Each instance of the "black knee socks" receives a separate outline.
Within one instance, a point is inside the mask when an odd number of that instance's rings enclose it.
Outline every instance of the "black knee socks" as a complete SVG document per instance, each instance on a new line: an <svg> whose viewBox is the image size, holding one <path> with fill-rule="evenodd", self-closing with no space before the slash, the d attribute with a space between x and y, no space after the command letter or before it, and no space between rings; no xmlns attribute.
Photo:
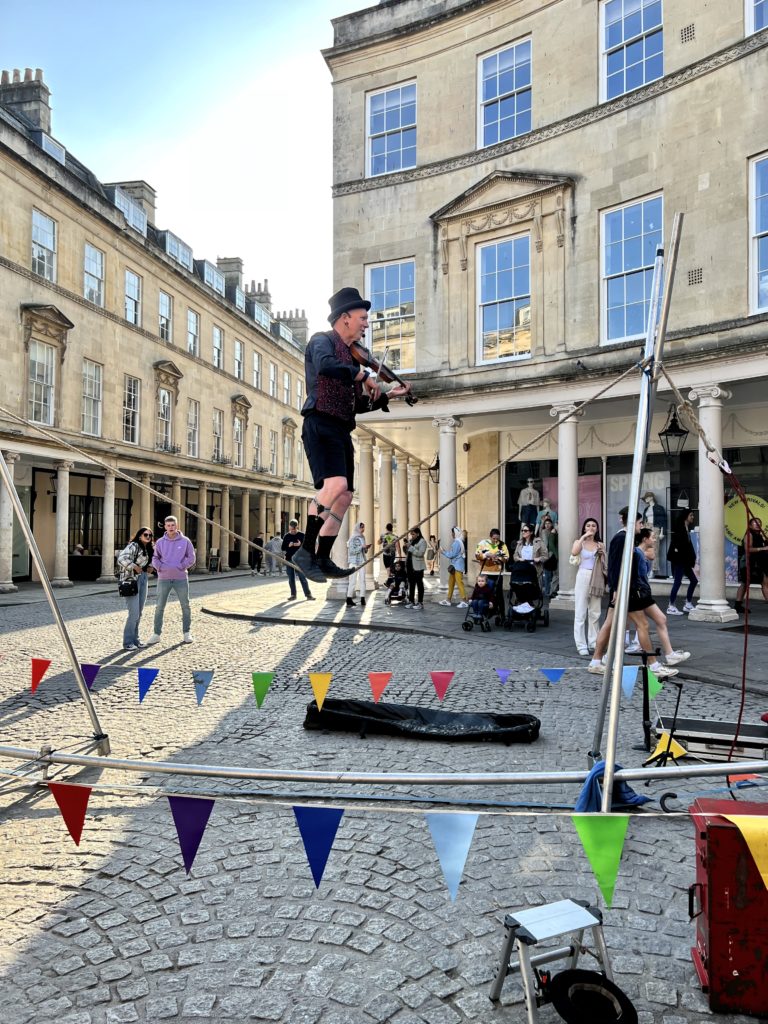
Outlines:
<svg viewBox="0 0 768 1024"><path fill-rule="evenodd" d="M307 518L307 523L302 547L314 555L317 538L324 521L321 517L309 514Z"/></svg>
<svg viewBox="0 0 768 1024"><path fill-rule="evenodd" d="M331 550L336 539L336 536L319 536L317 543L317 558L329 558L331 554Z"/></svg>

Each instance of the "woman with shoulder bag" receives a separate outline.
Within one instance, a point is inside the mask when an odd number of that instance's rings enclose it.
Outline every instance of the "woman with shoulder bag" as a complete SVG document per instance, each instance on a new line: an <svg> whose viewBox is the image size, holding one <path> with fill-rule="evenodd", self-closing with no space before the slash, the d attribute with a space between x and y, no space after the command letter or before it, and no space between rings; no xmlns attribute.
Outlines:
<svg viewBox="0 0 768 1024"><path fill-rule="evenodd" d="M117 561L120 571L118 588L121 596L125 599L128 612L123 634L123 649L134 650L145 646L138 639L139 622L147 598L148 574L152 571L151 562L154 554L153 535L149 528L143 527L138 530L134 537L118 556Z"/></svg>
<svg viewBox="0 0 768 1024"><path fill-rule="evenodd" d="M601 610L602 597L606 588L606 561L605 548L599 535L599 525L594 518L587 518L582 527L581 536L573 544L570 559L571 564L578 565L574 591L575 603L574 626L574 638L578 653L582 656L588 656L595 648Z"/></svg>

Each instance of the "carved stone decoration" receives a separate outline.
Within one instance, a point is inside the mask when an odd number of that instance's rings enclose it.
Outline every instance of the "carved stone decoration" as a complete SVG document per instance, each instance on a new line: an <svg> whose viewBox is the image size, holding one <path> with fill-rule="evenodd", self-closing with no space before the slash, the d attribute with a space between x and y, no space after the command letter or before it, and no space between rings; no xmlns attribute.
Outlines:
<svg viewBox="0 0 768 1024"><path fill-rule="evenodd" d="M536 204L533 217L533 231L535 242L535 247L537 252L541 252L543 248L543 240L542 217L540 204Z"/></svg>
<svg viewBox="0 0 768 1024"><path fill-rule="evenodd" d="M563 247L564 243L564 219L563 198L562 194L558 194L556 198L556 208L555 213L556 233L557 243L558 247Z"/></svg>
<svg viewBox="0 0 768 1024"><path fill-rule="evenodd" d="M66 352L69 331L75 326L58 308L52 305L22 304L21 309L21 318L25 351L28 352L32 337L44 339L46 343L53 344L58 348L61 363L63 363Z"/></svg>
<svg viewBox="0 0 768 1024"><path fill-rule="evenodd" d="M469 224L463 223L461 229L459 240L461 253L460 262L461 271L466 271L467 267L467 236L469 232Z"/></svg>
<svg viewBox="0 0 768 1024"><path fill-rule="evenodd" d="M443 225L440 230L439 240L441 256L441 262L442 272L444 275L448 273L448 239L446 227Z"/></svg>
<svg viewBox="0 0 768 1024"><path fill-rule="evenodd" d="M241 418L244 422L245 430L248 426L250 411L252 408L252 404L248 398L242 394L235 394L231 400L232 410L233 416Z"/></svg>
<svg viewBox="0 0 768 1024"><path fill-rule="evenodd" d="M173 397L174 407L178 401L179 380L183 379L183 373L174 363L169 360L159 360L153 364L155 376L156 398L159 399L159 391L161 388L168 389Z"/></svg>

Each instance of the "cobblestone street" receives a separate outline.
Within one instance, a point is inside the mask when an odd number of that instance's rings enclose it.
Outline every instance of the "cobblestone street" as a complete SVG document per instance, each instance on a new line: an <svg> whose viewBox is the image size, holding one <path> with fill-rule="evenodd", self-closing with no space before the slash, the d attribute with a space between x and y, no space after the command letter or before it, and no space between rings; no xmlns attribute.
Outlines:
<svg viewBox="0 0 768 1024"><path fill-rule="evenodd" d="M572 896L605 906L569 816L579 785L404 790L270 785L70 769L56 778L94 785L79 848L73 843L47 789L8 788L2 797L3 1004L5 1024L121 1024L134 1021L262 1020L296 1024L440 1024L525 1021L522 988L510 977L496 1009L487 997L502 946L504 913ZM399 620L424 631L410 634L255 621L253 612L286 614L286 582L241 577L195 581L191 589L194 645L182 645L179 607L168 603L162 644L130 653L120 649L124 610L113 586L79 596L61 592L61 606L81 661L101 664L92 694L115 757L285 769L444 772L585 769L602 679L589 675L568 638L568 614L549 631L462 635L456 618L449 634L431 603L418 623L403 610ZM612 908L605 911L605 933L616 981L635 1003L641 1024L682 1024L713 1020L691 964L687 890L694 878L693 826L686 814L657 817L652 814L631 817ZM329 696L370 699L368 671L394 673L383 699L439 707L428 673L436 669L455 671L444 708L534 713L542 722L541 738L531 746L431 742L304 731L310 670L333 673ZM46 604L19 601L0 608L2 743L25 747L74 747L90 736L89 723ZM484 804L456 900L451 903L424 817L430 801ZM319 890L315 888L291 807L311 792L346 808ZM166 793L220 794L189 877L185 874ZM683 697L685 716L736 719L739 692L697 680L693 658ZM624 700L618 758L626 767L640 764L641 716L638 692L631 704ZM675 781L676 810L684 811L692 794L721 794L722 780ZM275 679L260 711L253 697L251 672L275 672ZM54 662L34 696L29 689L30 657L47 657ZM138 703L136 670L140 665L161 670L143 703ZM191 672L214 670L211 686L198 708ZM745 722L765 711L765 697L748 693ZM559 685L550 685L537 669L555 665L567 670ZM313 614L341 617L338 605L316 601ZM667 686L657 701L661 711L672 711L675 689ZM154 588L143 617L143 639L150 633ZM669 787L636 785L656 799ZM542 1008L543 1024L560 1020L550 1006ZM511 669L508 685L501 687L495 668ZM296 617L311 608L300 601L289 607ZM366 616L385 618L375 599ZM711 628L712 644L726 642ZM720 1016L735 1024L752 1018Z"/></svg>

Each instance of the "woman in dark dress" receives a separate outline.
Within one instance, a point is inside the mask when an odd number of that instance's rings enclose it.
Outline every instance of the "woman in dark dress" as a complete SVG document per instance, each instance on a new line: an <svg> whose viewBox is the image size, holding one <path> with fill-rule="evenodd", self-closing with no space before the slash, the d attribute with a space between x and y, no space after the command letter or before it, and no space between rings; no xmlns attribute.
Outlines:
<svg viewBox="0 0 768 1024"><path fill-rule="evenodd" d="M749 563L749 584L760 584L764 600L768 603L768 539L763 529L761 520L753 516L749 521L748 527L739 550L739 577L740 583L734 605L735 610L741 614L745 611L743 603L747 587L747 559Z"/></svg>

